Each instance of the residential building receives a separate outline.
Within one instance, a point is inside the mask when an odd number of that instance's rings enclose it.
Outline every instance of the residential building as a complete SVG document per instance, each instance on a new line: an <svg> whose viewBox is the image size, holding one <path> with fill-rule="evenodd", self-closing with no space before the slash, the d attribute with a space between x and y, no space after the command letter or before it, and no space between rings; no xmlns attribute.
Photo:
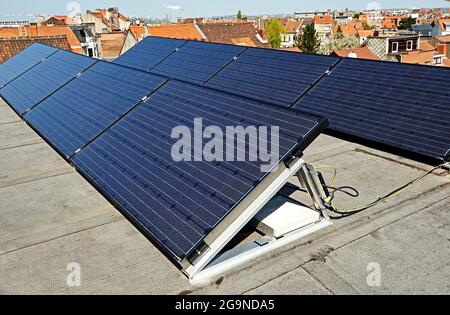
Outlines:
<svg viewBox="0 0 450 315"><path fill-rule="evenodd" d="M72 31L75 35L79 41L84 54L90 57L99 57L99 42L98 37L94 35L90 27L83 25L77 25L75 26L71 26Z"/></svg>
<svg viewBox="0 0 450 315"><path fill-rule="evenodd" d="M400 62L405 63L414 64L431 65L433 66L438 65L442 65L445 57L445 55L436 51L436 48L428 42L420 42L418 50L411 51L401 55L401 59Z"/></svg>
<svg viewBox="0 0 450 315"><path fill-rule="evenodd" d="M440 36L434 37L431 41L432 44L436 47L437 47L437 50L443 54L448 58L450 58L450 35L445 35L447 36Z"/></svg>
<svg viewBox="0 0 450 315"><path fill-rule="evenodd" d="M380 60L380 58L371 52L369 48L365 47L361 47L363 48L350 49L338 50L334 51L331 55L339 57L348 58L354 58L372 60Z"/></svg>
<svg viewBox="0 0 450 315"><path fill-rule="evenodd" d="M82 19L84 24L92 24L94 33L99 34L111 32L116 31L124 31L128 30L131 24L130 20L119 12L118 8L109 8L107 9L100 9L93 11L87 11Z"/></svg>
<svg viewBox="0 0 450 315"><path fill-rule="evenodd" d="M22 51L33 44L38 43L47 45L66 50L70 50L70 46L66 36L55 36L53 37L45 37L11 38L4 38L0 39L0 64L6 61Z"/></svg>
<svg viewBox="0 0 450 315"><path fill-rule="evenodd" d="M282 39L281 48L290 48L295 47L297 39L301 32L302 28L302 21L300 21L292 19L288 19L283 23L286 31L286 33L281 35Z"/></svg>
<svg viewBox="0 0 450 315"><path fill-rule="evenodd" d="M126 31L122 32L115 32L109 33L99 34L99 56L103 59L108 61L112 61L131 48L137 43L137 40L131 31Z"/></svg>
<svg viewBox="0 0 450 315"><path fill-rule="evenodd" d="M372 52L382 60L387 61L401 61L401 55L408 53L415 50L419 49L420 36L416 35L408 35L404 36L380 37L369 37L365 43L365 46L369 48Z"/></svg>
<svg viewBox="0 0 450 315"><path fill-rule="evenodd" d="M263 38L252 23L248 22L215 22L209 23L198 24L198 27L201 32L201 35L205 37L207 41L212 42L230 44L252 47L270 48L269 43L265 40Z"/></svg>
<svg viewBox="0 0 450 315"><path fill-rule="evenodd" d="M307 11L305 12L295 12L294 15L295 18L298 19L313 18L317 16L322 17L328 15L329 15L329 11Z"/></svg>
<svg viewBox="0 0 450 315"><path fill-rule="evenodd" d="M333 31L334 23L333 19L331 15L327 15L323 16L315 16L313 21L314 25L316 31L318 36L322 42L326 41L332 38L333 36Z"/></svg>
<svg viewBox="0 0 450 315"><path fill-rule="evenodd" d="M443 36L450 35L450 18L446 19L441 19L436 23L434 28L433 31L433 36Z"/></svg>

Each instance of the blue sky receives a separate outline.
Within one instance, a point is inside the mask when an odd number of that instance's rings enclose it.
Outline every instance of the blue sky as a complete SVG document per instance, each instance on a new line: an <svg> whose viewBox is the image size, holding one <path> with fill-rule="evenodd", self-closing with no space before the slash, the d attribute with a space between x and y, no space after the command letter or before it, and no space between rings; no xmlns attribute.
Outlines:
<svg viewBox="0 0 450 315"><path fill-rule="evenodd" d="M263 14L292 13L299 10L330 9L341 9L345 8L358 9L364 9L372 3L378 3L381 8L404 7L412 8L427 7L448 7L450 2L442 0L407 0L387 1L383 0L375 1L370 0L366 1L356 0L322 0L318 1L304 0L129 0L125 1L121 0L78 0L76 6L71 5L71 9L79 7L83 12L88 9L94 9L98 7L117 6L127 15L153 16L164 16L170 13L173 17L182 16L210 16L231 14L235 14L238 9L242 9L244 14ZM66 14L70 12L66 7L73 1L47 0L18 0L16 1L0 1L0 16L25 14ZM182 12L179 8L183 8Z"/></svg>

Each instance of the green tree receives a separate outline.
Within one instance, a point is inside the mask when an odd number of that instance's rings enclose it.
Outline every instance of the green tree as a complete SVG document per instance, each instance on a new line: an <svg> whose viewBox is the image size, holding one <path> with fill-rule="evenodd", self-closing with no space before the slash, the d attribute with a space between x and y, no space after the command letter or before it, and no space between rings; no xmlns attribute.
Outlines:
<svg viewBox="0 0 450 315"><path fill-rule="evenodd" d="M242 20L243 18L243 16L241 10L239 10L237 14L237 18L238 20Z"/></svg>
<svg viewBox="0 0 450 315"><path fill-rule="evenodd" d="M308 53L317 53L320 47L321 43L321 42L313 25L312 24L306 26L303 31L300 35L297 40L297 45L299 49L303 52Z"/></svg>
<svg viewBox="0 0 450 315"><path fill-rule="evenodd" d="M328 55L337 50L350 49L360 48L360 41L358 37L354 36L347 36L343 35L340 37L336 36L333 39L322 44L318 50L318 54Z"/></svg>
<svg viewBox="0 0 450 315"><path fill-rule="evenodd" d="M339 25L337 29L336 34L335 36L338 37L342 37L344 36L343 33L341 26Z"/></svg>
<svg viewBox="0 0 450 315"><path fill-rule="evenodd" d="M416 24L416 19L412 18L413 17L410 17L403 19L400 21L398 29L403 30L410 30L412 26L412 25Z"/></svg>
<svg viewBox="0 0 450 315"><path fill-rule="evenodd" d="M363 21L362 23L364 30L373 30L377 27L374 25L368 25L370 24L366 21Z"/></svg>
<svg viewBox="0 0 450 315"><path fill-rule="evenodd" d="M280 48L282 40L281 36L286 33L286 31L284 26L279 19L271 19L266 29L266 33L268 37L268 40L271 46L271 47L276 49Z"/></svg>

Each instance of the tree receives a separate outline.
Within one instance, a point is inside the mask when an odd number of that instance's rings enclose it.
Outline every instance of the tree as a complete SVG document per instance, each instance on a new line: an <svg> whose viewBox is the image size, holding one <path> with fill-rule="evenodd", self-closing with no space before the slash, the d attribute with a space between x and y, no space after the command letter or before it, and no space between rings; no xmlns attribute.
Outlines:
<svg viewBox="0 0 450 315"><path fill-rule="evenodd" d="M276 48L276 49L280 48L282 40L281 35L286 33L285 27L284 26L279 19L271 19L266 29L266 33L268 37L268 40L272 48Z"/></svg>
<svg viewBox="0 0 450 315"><path fill-rule="evenodd" d="M297 40L297 45L299 49L303 52L308 53L313 53L313 54L317 53L321 44L321 42L313 25L312 24L306 26L303 31L300 35Z"/></svg>
<svg viewBox="0 0 450 315"><path fill-rule="evenodd" d="M373 30L377 27L374 25L368 25L370 24L366 21L363 21L362 23L364 30Z"/></svg>
<svg viewBox="0 0 450 315"><path fill-rule="evenodd" d="M347 36L344 35L340 36L335 36L335 38L325 43L319 48L318 53L326 55L330 54L336 50L351 49L359 48L360 46L360 41L358 37L354 36Z"/></svg>
<svg viewBox="0 0 450 315"><path fill-rule="evenodd" d="M409 17L404 19L403 19L400 21L398 29L403 30L410 30L412 26L416 24L416 19L412 18L413 17Z"/></svg>
<svg viewBox="0 0 450 315"><path fill-rule="evenodd" d="M243 18L243 16L241 10L239 10L237 14L237 18L238 20L242 20Z"/></svg>
<svg viewBox="0 0 450 315"><path fill-rule="evenodd" d="M343 33L341 26L339 25L337 29L336 34L335 36L338 37L342 37L344 36Z"/></svg>
<svg viewBox="0 0 450 315"><path fill-rule="evenodd" d="M360 14L354 14L353 19L359 20L360 16Z"/></svg>

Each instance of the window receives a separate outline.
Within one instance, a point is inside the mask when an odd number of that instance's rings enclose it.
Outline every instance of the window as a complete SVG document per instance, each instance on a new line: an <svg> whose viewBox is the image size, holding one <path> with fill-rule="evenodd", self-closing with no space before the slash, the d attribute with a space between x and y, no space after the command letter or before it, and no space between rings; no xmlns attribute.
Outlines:
<svg viewBox="0 0 450 315"><path fill-rule="evenodd" d="M413 40L409 40L408 42L407 40L407 51L412 51L413 49Z"/></svg>
<svg viewBox="0 0 450 315"><path fill-rule="evenodd" d="M393 42L392 45L392 52L394 53L398 52L399 47L399 43L397 42Z"/></svg>
<svg viewBox="0 0 450 315"><path fill-rule="evenodd" d="M88 56L90 57L94 57L94 52L92 48L88 48Z"/></svg>

